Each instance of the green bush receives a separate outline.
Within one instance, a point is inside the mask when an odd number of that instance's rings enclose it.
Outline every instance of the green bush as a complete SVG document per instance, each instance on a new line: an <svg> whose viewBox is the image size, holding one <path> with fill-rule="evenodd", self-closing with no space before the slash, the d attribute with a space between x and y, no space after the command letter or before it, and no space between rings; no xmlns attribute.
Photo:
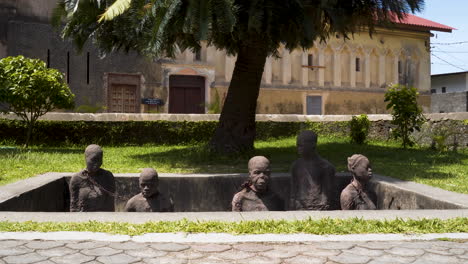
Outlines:
<svg viewBox="0 0 468 264"><path fill-rule="evenodd" d="M370 122L367 115L366 114L362 114L358 116L353 116L351 121L350 124L350 132L351 142L354 143L360 144L364 144L365 141L368 135L370 127Z"/></svg>
<svg viewBox="0 0 468 264"><path fill-rule="evenodd" d="M168 121L137 121L115 122L71 121L40 121L36 122L36 131L33 136L31 144L48 146L67 145L84 145L92 143L104 145L131 145L154 144L184 144L208 142L216 129L217 121L202 121L194 122L182 121L178 122ZM309 129L313 130L319 134L333 134L343 136L347 134L348 122L256 122L257 132L256 139L261 140L272 138L281 138L295 136L302 130ZM0 143L5 142L20 144L25 140L19 136L26 126L17 120L0 119Z"/></svg>
<svg viewBox="0 0 468 264"><path fill-rule="evenodd" d="M394 85L386 92L384 101L388 102L387 109L392 109L392 113L393 118L392 123L397 126L392 131L394 138L401 138L403 147L411 146L414 145L414 141L409 137L415 130L420 131L421 126L425 121L425 117L423 116L421 107L418 105L417 100L418 93L416 88L403 85Z"/></svg>

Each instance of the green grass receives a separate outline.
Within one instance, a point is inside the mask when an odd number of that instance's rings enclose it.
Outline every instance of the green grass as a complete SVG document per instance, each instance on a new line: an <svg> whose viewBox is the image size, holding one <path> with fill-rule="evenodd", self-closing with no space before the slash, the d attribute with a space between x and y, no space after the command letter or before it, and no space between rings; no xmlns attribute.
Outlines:
<svg viewBox="0 0 468 264"><path fill-rule="evenodd" d="M318 220L298 220L294 221L274 220L232 222L206 221L190 221L186 220L174 221L149 222L142 224L136 224L113 222L101 222L93 221L77 223L42 222L10 222L6 221L0 222L0 232L25 232L30 231L43 232L66 231L79 231L100 232L116 234L135 235L139 235L147 233L170 233L175 232L198 233L219 233L242 234L264 234L268 233L281 234L290 234L301 233L322 235L331 234L399 233L410 234L439 233L447 233L468 232L468 218L457 218L446 220L435 219L405 220L400 219L380 221L381 220L365 220L357 218L347 219L346 220L325 218Z"/></svg>
<svg viewBox="0 0 468 264"><path fill-rule="evenodd" d="M372 141L365 145L357 145L349 143L349 138L329 137L319 137L318 150L320 155L333 163L338 171L346 171L346 158L357 152L368 157L372 164L374 173L417 182L461 193L468 193L468 149L463 149L456 152L441 152L418 148L402 149L397 141ZM288 172L291 164L297 157L295 143L295 138L291 138L263 141L257 141L255 151L246 155L235 157L223 157L210 154L203 145L178 145L174 146L156 145L132 146L104 146L104 162L103 167L115 173L139 172L141 168L152 167L159 172L186 173L207 173L216 172L223 173L246 172L248 159L255 155L265 155L271 160L273 172ZM0 147L0 186L9 183L47 172L77 172L84 167L84 146L55 148L45 147L32 147L26 150L19 148Z"/></svg>

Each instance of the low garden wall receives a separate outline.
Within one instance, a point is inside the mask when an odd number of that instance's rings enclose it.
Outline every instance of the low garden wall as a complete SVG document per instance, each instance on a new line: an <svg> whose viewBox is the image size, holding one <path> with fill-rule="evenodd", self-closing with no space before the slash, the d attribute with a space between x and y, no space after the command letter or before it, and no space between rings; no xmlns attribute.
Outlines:
<svg viewBox="0 0 468 264"><path fill-rule="evenodd" d="M72 113L48 113L37 123L32 142L34 144L52 145L75 144L88 144L92 142L103 145L140 144L152 143L157 144L177 144L207 142L215 130L219 114L139 114L107 113L94 114ZM349 135L349 125L352 115L328 115L324 116L306 115L257 115L257 140L295 136L300 130L311 129L320 134L343 136ZM455 145L459 147L468 147L468 113L452 113L426 114L427 122L421 131L413 135L419 144L433 144L437 141L443 141L448 145ZM0 142L15 144L19 144L23 142L26 129L23 123L13 114L0 115ZM387 140L390 136L392 115L367 115L371 122L369 138Z"/></svg>

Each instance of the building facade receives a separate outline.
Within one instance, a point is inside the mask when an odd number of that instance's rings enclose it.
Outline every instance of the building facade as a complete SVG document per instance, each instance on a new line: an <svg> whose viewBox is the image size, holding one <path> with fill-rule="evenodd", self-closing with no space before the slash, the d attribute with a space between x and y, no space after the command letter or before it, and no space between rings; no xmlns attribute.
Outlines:
<svg viewBox="0 0 468 264"><path fill-rule="evenodd" d="M0 0L0 57L20 55L42 59L51 67L61 70L76 97L78 110L93 109L111 112L205 113L213 109L216 102L222 102L230 82L236 58L212 47L203 46L200 52L194 53L187 50L178 54L174 59L149 59L133 53L128 54L116 53L103 58L90 43L78 54L71 43L62 40L49 22L56 0ZM430 107L430 30L451 32L452 28L411 15L404 21L399 21L395 29L378 28L371 38L366 31L344 39L341 35L332 36L327 43L316 43L312 49L290 51L280 48L280 58L269 57L265 65L257 108L257 113L286 114L339 114L382 113L386 112L383 97L388 85L399 83L415 86L420 90L420 102L427 112Z"/></svg>
<svg viewBox="0 0 468 264"><path fill-rule="evenodd" d="M438 113L461 112L468 112L468 72L454 72L456 73L451 73L432 75L431 78L431 112Z"/></svg>

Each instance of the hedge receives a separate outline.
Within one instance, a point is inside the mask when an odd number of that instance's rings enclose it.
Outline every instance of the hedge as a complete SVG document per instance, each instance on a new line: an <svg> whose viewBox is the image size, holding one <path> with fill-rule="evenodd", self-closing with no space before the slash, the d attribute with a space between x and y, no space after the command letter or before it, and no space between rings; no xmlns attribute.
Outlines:
<svg viewBox="0 0 468 264"><path fill-rule="evenodd" d="M37 121L31 144L51 146L64 145L84 145L92 143L103 145L140 145L149 143L154 144L183 144L208 142L215 130L218 121L181 121L177 122L171 121L137 121L115 122L77 121ZM347 135L349 130L349 122L257 122L257 139L261 140L294 136L301 130L310 129L315 131L319 134L326 134ZM23 122L15 120L0 119L0 143L7 144L23 144L26 133L26 128Z"/></svg>

